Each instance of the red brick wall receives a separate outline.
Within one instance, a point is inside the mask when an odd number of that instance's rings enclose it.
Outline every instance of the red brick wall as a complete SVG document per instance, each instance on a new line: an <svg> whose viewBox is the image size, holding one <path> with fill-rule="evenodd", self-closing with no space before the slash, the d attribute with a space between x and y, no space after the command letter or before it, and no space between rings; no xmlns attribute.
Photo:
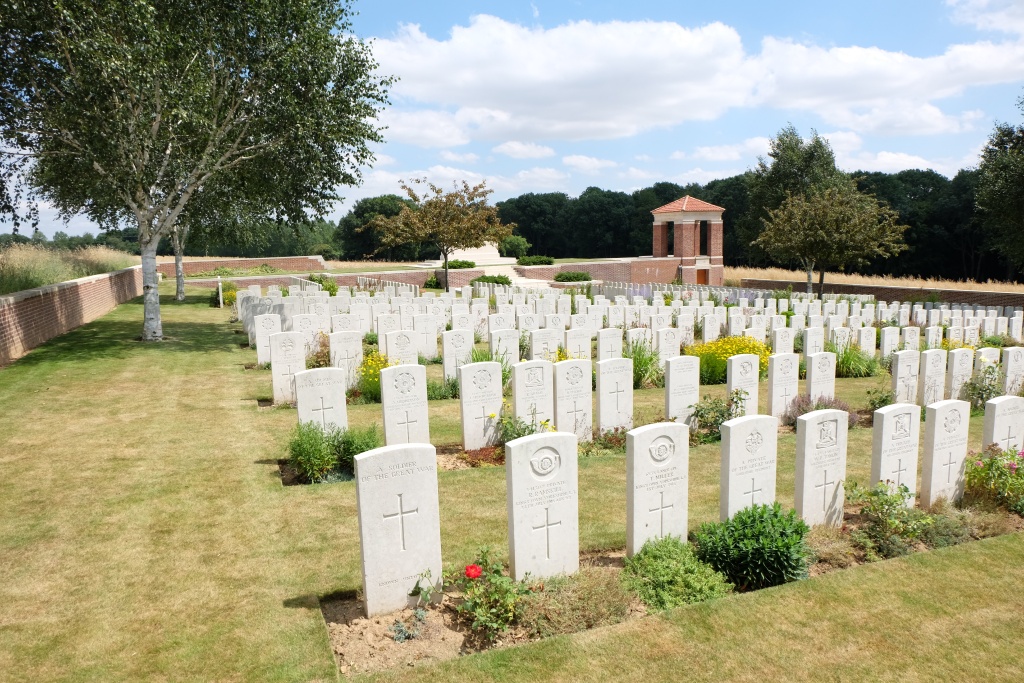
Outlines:
<svg viewBox="0 0 1024 683"><path fill-rule="evenodd" d="M667 243L668 237L668 225L665 223L653 223L653 247L652 252L655 257L663 257L668 255L668 247Z"/></svg>
<svg viewBox="0 0 1024 683"><path fill-rule="evenodd" d="M141 265L108 274L92 276L0 297L0 365L5 365L25 355L28 351L50 339L102 316L117 306L142 294L142 280Z"/></svg>
<svg viewBox="0 0 1024 683"><path fill-rule="evenodd" d="M877 300L892 301L923 301L933 295L937 295L940 302L950 303L965 303L988 306L1024 306L1024 293L985 291L979 290L935 289L872 285L830 284L826 277L825 292L839 294L864 294L873 295ZM748 288L774 290L783 289L792 286L794 292L806 292L806 281L788 281L753 279L742 279L742 286ZM817 293L817 280L813 289Z"/></svg>
<svg viewBox="0 0 1024 683"><path fill-rule="evenodd" d="M326 267L323 257L319 255L305 256L230 259L187 260L182 263L185 276L211 271L219 267L234 268L252 268L265 264L278 269L290 271L300 271L307 270L313 272L324 271ZM171 262L159 263L156 269L166 277L175 277L175 264Z"/></svg>
<svg viewBox="0 0 1024 683"><path fill-rule="evenodd" d="M589 272L594 280L641 283L671 283L675 278L680 259L672 257L666 258L648 258L606 262L572 263L547 266L512 266L521 277L543 280L552 280L558 272L577 271Z"/></svg>

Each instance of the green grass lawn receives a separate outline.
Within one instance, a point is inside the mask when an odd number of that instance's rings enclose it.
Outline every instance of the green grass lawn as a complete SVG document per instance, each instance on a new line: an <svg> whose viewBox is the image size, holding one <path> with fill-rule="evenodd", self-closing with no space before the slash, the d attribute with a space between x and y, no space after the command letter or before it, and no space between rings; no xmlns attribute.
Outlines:
<svg viewBox="0 0 1024 683"><path fill-rule="evenodd" d="M208 308L208 292L191 288L183 305L163 300L165 343L139 344L142 308L138 300L45 345L0 373L0 463L0 668L4 680L255 680L286 681L335 680L337 674L316 597L361 586L354 484L282 487L276 466L297 417L292 409L257 409L256 399L270 396L270 372L243 369L256 360L224 310ZM871 565L574 636L468 657L438 667L395 671L383 680L1022 680L1018 638L1024 622L1024 539L1015 535ZM505 477L501 467L440 473L442 542L446 565L466 564L482 544L506 547ZM581 547L586 550L625 547L625 457L610 454L583 459L580 468ZM718 444L691 449L690 526L718 518ZM431 431L435 444L459 441L457 401L431 404ZM778 497L787 507L793 500L794 436L780 435ZM870 429L850 433L849 478L866 480L870 465ZM649 422L661 415L662 391L637 392L637 421ZM861 407L873 379L839 381L839 396ZM352 424L380 421L380 405L350 406ZM980 441L981 419L972 419L972 445Z"/></svg>

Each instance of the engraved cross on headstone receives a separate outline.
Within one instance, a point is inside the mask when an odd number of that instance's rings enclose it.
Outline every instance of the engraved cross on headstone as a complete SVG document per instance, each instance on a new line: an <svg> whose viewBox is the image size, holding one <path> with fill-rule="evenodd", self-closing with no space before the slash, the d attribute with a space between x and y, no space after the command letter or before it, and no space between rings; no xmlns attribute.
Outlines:
<svg viewBox="0 0 1024 683"><path fill-rule="evenodd" d="M539 526L532 527L534 531L544 530L546 534L546 555L545 559L550 559L551 557L550 553L551 547L550 541L551 541L550 531L552 527L560 526L562 522L551 522L549 517L550 517L549 507L545 507L545 522Z"/></svg>
<svg viewBox="0 0 1024 683"><path fill-rule="evenodd" d="M610 393L615 394L616 404L616 412L621 412L620 401L620 395L625 393L625 390L620 387L620 383L618 380L615 382L616 390Z"/></svg>
<svg viewBox="0 0 1024 683"><path fill-rule="evenodd" d="M411 424L417 424L419 420L410 420L409 415L409 411L405 409L405 422L399 422L396 424L400 427L404 426L406 428L407 436L407 442L411 442Z"/></svg>
<svg viewBox="0 0 1024 683"><path fill-rule="evenodd" d="M896 483L897 487L902 485L902 474L908 471L906 467L902 465L902 460L900 457L897 461L897 468L892 471L892 474L896 475Z"/></svg>
<svg viewBox="0 0 1024 683"><path fill-rule="evenodd" d="M828 492L828 487L835 487L835 481L828 481L827 472L827 468L823 473L823 483L815 486L816 489L820 488L823 489L823 512L827 512Z"/></svg>
<svg viewBox="0 0 1024 683"><path fill-rule="evenodd" d="M951 479L953 467L956 463L953 457L953 452L949 450L947 457L947 461L941 465L947 470L947 484L952 483Z"/></svg>
<svg viewBox="0 0 1024 683"><path fill-rule="evenodd" d="M333 406L325 406L324 404L325 400L323 396L319 397L320 404L320 408L313 408L312 412L319 414L323 428L326 432L327 428L326 411L332 411L336 408Z"/></svg>
<svg viewBox="0 0 1024 683"><path fill-rule="evenodd" d="M666 505L664 501L664 491L660 491L660 506L649 509L649 513L659 513L660 517L659 538L664 536L664 517L665 511L674 507L674 504L670 504Z"/></svg>
<svg viewBox="0 0 1024 683"><path fill-rule="evenodd" d="M742 495L746 496L750 495L750 505L753 506L754 502L755 494L763 492L762 488L754 488L756 479L752 477L751 480L751 486L749 491L743 493Z"/></svg>
<svg viewBox="0 0 1024 683"><path fill-rule="evenodd" d="M584 409L578 407L577 401L573 400L573 410L568 412L573 415L573 420L574 428L578 427L579 425L580 416L586 413Z"/></svg>
<svg viewBox="0 0 1024 683"><path fill-rule="evenodd" d="M1001 443L1005 444L1003 450L1011 450L1011 442L1016 446L1017 435L1013 434L1012 425L1007 425L1007 435L1005 439L1000 440Z"/></svg>
<svg viewBox="0 0 1024 683"><path fill-rule="evenodd" d="M410 515L418 513L418 507L411 510L405 510L403 502L403 494L397 494L399 501L398 512L383 515L384 520L392 519L397 517L399 522L401 539L401 550L405 551L406 549L404 517Z"/></svg>

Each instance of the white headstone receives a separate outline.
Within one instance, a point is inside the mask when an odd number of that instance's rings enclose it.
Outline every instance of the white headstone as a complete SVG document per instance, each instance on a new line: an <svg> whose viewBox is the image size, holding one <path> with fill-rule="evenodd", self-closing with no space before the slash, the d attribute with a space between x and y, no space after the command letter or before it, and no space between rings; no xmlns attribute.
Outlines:
<svg viewBox="0 0 1024 683"><path fill-rule="evenodd" d="M520 349L519 345L520 333L514 329L503 329L490 332L489 349L493 357L497 360L499 359L510 365L519 362L519 355Z"/></svg>
<svg viewBox="0 0 1024 683"><path fill-rule="evenodd" d="M772 336L772 349L774 354L791 354L794 350L794 334L793 330L783 327L773 329Z"/></svg>
<svg viewBox="0 0 1024 683"><path fill-rule="evenodd" d="M454 329L442 333L443 374L446 379L457 377L457 368L470 362L474 343L473 331L466 329Z"/></svg>
<svg viewBox="0 0 1024 683"><path fill-rule="evenodd" d="M270 348L269 339L270 335L282 332L282 324L280 315L276 314L263 314L254 317L254 329L257 354L257 363L261 365L270 362Z"/></svg>
<svg viewBox="0 0 1024 683"><path fill-rule="evenodd" d="M579 566L578 468L577 439L573 433L554 432L527 436L506 443L506 482L510 572L514 580L523 580L528 573L533 579L576 573Z"/></svg>
<svg viewBox="0 0 1024 683"><path fill-rule="evenodd" d="M400 365L381 369L381 389L385 444L390 445L409 443L430 443L426 387L426 374L425 367L420 365Z"/></svg>
<svg viewBox="0 0 1024 683"><path fill-rule="evenodd" d="M844 482L846 475L848 427L848 412L828 409L809 412L797 418L797 435L795 481L795 508L799 516L810 526L820 525L841 526L845 499Z"/></svg>
<svg viewBox="0 0 1024 683"><path fill-rule="evenodd" d="M406 608L418 599L408 596L427 571L431 580L439 590L442 579L442 566L435 448L429 444L402 444L375 449L355 455L356 492L362 560L365 609L368 616L384 614Z"/></svg>
<svg viewBox="0 0 1024 683"><path fill-rule="evenodd" d="M700 358L695 356L678 356L667 361L665 367L665 409L666 419L681 422L688 423L693 411L693 407L699 401L700 379Z"/></svg>
<svg viewBox="0 0 1024 683"><path fill-rule="evenodd" d="M904 350L892 354L891 368L892 374L892 388L897 402L904 403L916 403L918 393L919 375L920 353L915 350Z"/></svg>
<svg viewBox="0 0 1024 683"><path fill-rule="evenodd" d="M1003 371L1005 378L1003 390L1006 395L1018 395L1021 391L1024 380L1024 348L1018 347L1011 347L1009 348L1004 348L1002 353L1003 361Z"/></svg>
<svg viewBox="0 0 1024 683"><path fill-rule="evenodd" d="M688 530L688 466L689 462L688 427L678 423L657 423L631 430L626 436L627 486L627 555L632 556L638 552L646 541L671 536L686 539Z"/></svg>
<svg viewBox="0 0 1024 683"><path fill-rule="evenodd" d="M598 360L606 360L614 358L621 358L623 351L623 338L622 331L616 328L606 328L597 331L597 356Z"/></svg>
<svg viewBox="0 0 1024 683"><path fill-rule="evenodd" d="M820 398L825 399L834 399L835 391L836 365L836 354L831 352L814 353L806 356L806 390L812 401Z"/></svg>
<svg viewBox="0 0 1024 683"><path fill-rule="evenodd" d="M918 390L917 403L926 406L944 399L946 376L947 351L940 349L931 349L920 353L920 380Z"/></svg>
<svg viewBox="0 0 1024 683"><path fill-rule="evenodd" d="M882 358L886 358L896 351L900 343L899 336L901 331L896 327L886 327L881 329L879 333L880 343L880 354Z"/></svg>
<svg viewBox="0 0 1024 683"><path fill-rule="evenodd" d="M758 414L759 398L758 394L759 382L759 357L755 354L739 354L727 358L727 373L726 390L729 395L734 391L739 390L747 392L740 409L741 415Z"/></svg>
<svg viewBox="0 0 1024 683"><path fill-rule="evenodd" d="M997 444L1001 450L1024 450L1024 398L1013 396L1002 396L986 401L985 408L982 448L985 448L992 444Z"/></svg>
<svg viewBox="0 0 1024 683"><path fill-rule="evenodd" d="M633 425L633 360L628 358L615 358L596 362L597 415L597 425L599 433L620 429L629 430Z"/></svg>
<svg viewBox="0 0 1024 683"><path fill-rule="evenodd" d="M871 483L889 482L893 488L905 485L912 494L916 492L917 471L920 430L920 407L912 403L896 403L874 411L873 423ZM913 496L907 501L908 508L913 506Z"/></svg>
<svg viewBox="0 0 1024 683"><path fill-rule="evenodd" d="M331 367L313 369L297 372L294 377L298 419L300 423L309 422L317 424L326 432L336 428L343 429L348 428L346 398L346 390L347 384L346 371L338 368Z"/></svg>
<svg viewBox="0 0 1024 683"><path fill-rule="evenodd" d="M772 416L751 415L722 422L720 516L722 521L729 519L738 511L756 504L770 504L775 501L777 458L777 442L778 420Z"/></svg>
<svg viewBox="0 0 1024 683"><path fill-rule="evenodd" d="M282 332L274 334L269 337L273 394L274 404L291 403L295 402L294 374L298 372L305 370L305 358L304 335L300 332Z"/></svg>
<svg viewBox="0 0 1024 683"><path fill-rule="evenodd" d="M542 360L520 362L512 366L512 400L514 416L529 425L539 425L545 421L553 428L554 422L554 366L550 361Z"/></svg>
<svg viewBox="0 0 1024 683"><path fill-rule="evenodd" d="M663 363L670 358L680 355L680 333L676 328L666 327L656 330L656 346L661 362Z"/></svg>
<svg viewBox="0 0 1024 683"><path fill-rule="evenodd" d="M808 327L803 330L803 352L805 356L811 354L824 352L824 333L822 329L818 327Z"/></svg>
<svg viewBox="0 0 1024 683"><path fill-rule="evenodd" d="M471 451L495 444L498 434L498 423L502 407L502 371L501 364L497 362L479 362L463 365L458 370L460 393L460 404L464 450Z"/></svg>
<svg viewBox="0 0 1024 683"><path fill-rule="evenodd" d="M591 335L589 330L583 329L564 330L564 349L569 356L574 359L583 359L590 360L591 356Z"/></svg>
<svg viewBox="0 0 1024 683"><path fill-rule="evenodd" d="M921 507L932 507L941 497L954 503L964 495L965 473L970 416L970 403L958 400L944 400L927 406L926 415L921 490Z"/></svg>
<svg viewBox="0 0 1024 683"><path fill-rule="evenodd" d="M961 390L964 384L972 378L974 363L974 350L967 348L960 348L949 351L948 355L946 385L946 394L952 399L960 399Z"/></svg>
<svg viewBox="0 0 1024 683"><path fill-rule="evenodd" d="M555 426L558 431L574 433L579 440L591 441L593 420L592 411L592 362L584 360L568 360L554 364L555 412Z"/></svg>
<svg viewBox="0 0 1024 683"><path fill-rule="evenodd" d="M799 356L794 353L777 353L769 356L767 392L769 397L769 415L781 419L798 393L799 375Z"/></svg>
<svg viewBox="0 0 1024 683"><path fill-rule="evenodd" d="M384 342L382 346L391 362L403 364L416 364L418 360L418 348L414 331L399 330L385 333L381 336Z"/></svg>

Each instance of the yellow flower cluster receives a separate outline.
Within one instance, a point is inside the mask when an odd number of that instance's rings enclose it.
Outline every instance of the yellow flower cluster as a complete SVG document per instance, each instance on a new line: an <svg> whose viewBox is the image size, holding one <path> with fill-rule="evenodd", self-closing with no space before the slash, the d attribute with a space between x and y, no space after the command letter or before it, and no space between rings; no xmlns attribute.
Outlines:
<svg viewBox="0 0 1024 683"><path fill-rule="evenodd" d="M364 356L363 361L358 370L358 374L362 377L366 376L379 378L380 371L385 368L397 364L390 361L388 357L378 351L373 351Z"/></svg>
<svg viewBox="0 0 1024 683"><path fill-rule="evenodd" d="M943 337L941 344L941 349L949 351L962 348L966 349L975 350L975 347L959 341L951 341L947 338Z"/></svg>
<svg viewBox="0 0 1024 683"><path fill-rule="evenodd" d="M742 354L755 354L759 356L759 366L762 373L767 371L770 350L767 345L751 337L733 336L726 336L710 342L697 344L688 347L684 350L684 354L704 358L713 357L724 363L731 356Z"/></svg>

